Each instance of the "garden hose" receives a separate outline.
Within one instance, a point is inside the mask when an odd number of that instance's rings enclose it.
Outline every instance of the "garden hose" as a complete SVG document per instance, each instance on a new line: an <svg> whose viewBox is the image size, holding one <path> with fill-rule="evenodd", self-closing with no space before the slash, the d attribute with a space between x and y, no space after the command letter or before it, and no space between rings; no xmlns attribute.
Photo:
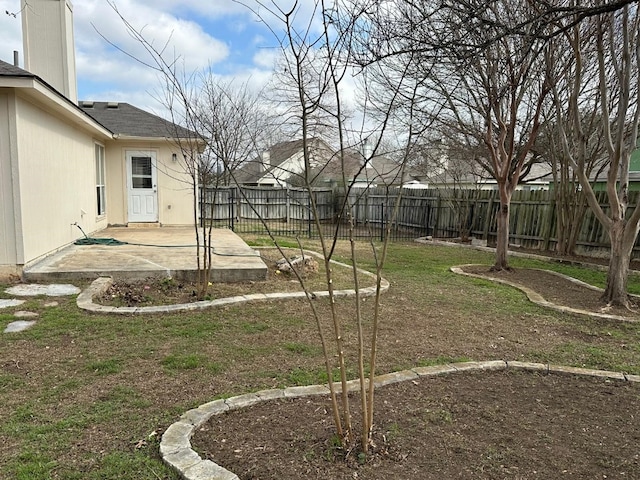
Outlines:
<svg viewBox="0 0 640 480"><path fill-rule="evenodd" d="M76 240L73 244L82 246L93 245L118 246L127 245L149 247L172 248L197 248L199 245L170 245L148 244L130 242L118 240L114 238L97 238L88 236L77 222L73 223L82 233L84 237ZM251 254L229 254L216 252L214 247L210 246L208 247L214 255L218 256L241 257L258 257L260 256L259 252Z"/></svg>

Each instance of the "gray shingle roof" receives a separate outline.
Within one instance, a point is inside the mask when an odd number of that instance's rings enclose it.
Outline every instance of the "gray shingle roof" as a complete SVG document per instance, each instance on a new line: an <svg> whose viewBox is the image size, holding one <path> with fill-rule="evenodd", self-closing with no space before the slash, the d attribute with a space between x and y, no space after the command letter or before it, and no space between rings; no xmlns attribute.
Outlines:
<svg viewBox="0 0 640 480"><path fill-rule="evenodd" d="M197 134L171 122L126 103L120 102L80 102L79 108L101 125L115 134L137 137L152 138L198 138ZM0 77L16 77L35 78L54 91L56 90L34 74L4 61L0 60Z"/></svg>
<svg viewBox="0 0 640 480"><path fill-rule="evenodd" d="M102 125L115 134L137 137L168 138L196 138L197 134L176 124L124 102L96 102L80 101L80 108Z"/></svg>
<svg viewBox="0 0 640 480"><path fill-rule="evenodd" d="M35 78L35 75L21 68L15 66L9 63L0 60L0 76L15 76Z"/></svg>

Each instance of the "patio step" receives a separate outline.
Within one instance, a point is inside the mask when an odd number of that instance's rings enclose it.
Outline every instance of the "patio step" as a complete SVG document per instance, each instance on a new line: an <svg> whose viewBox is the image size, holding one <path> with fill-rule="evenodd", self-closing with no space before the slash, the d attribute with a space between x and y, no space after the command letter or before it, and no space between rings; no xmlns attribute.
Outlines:
<svg viewBox="0 0 640 480"><path fill-rule="evenodd" d="M158 222L129 222L127 225L128 228L160 228L161 224Z"/></svg>

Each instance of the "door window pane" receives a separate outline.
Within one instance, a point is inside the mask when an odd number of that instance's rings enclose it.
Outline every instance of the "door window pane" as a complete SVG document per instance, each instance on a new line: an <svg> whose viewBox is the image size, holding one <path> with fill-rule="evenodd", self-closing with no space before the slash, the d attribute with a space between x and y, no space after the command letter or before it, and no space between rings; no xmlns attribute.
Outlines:
<svg viewBox="0 0 640 480"><path fill-rule="evenodd" d="M152 188L152 179L149 177L132 177L132 184L133 188L148 188L146 189Z"/></svg>
<svg viewBox="0 0 640 480"><path fill-rule="evenodd" d="M131 157L132 183L131 181L133 189L148 189L153 188L152 181L152 161L151 157Z"/></svg>

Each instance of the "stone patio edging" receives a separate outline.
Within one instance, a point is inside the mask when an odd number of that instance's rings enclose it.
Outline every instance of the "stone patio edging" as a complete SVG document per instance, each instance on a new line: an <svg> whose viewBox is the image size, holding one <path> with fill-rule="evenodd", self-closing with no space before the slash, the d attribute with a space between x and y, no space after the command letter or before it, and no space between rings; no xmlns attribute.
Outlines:
<svg viewBox="0 0 640 480"><path fill-rule="evenodd" d="M259 301L279 299L308 298L306 297L317 298L329 297L329 291L304 292L306 291L292 292L269 293L265 294L258 293L183 304L142 307L117 307L97 304L93 302L93 298L102 295L114 281L111 277L100 277L92 282L90 286L79 294L76 301L77 306L81 309L97 313L110 314L137 314L170 313L201 310L217 306L254 301ZM360 288L360 297L373 296L376 292L376 286ZM355 289L333 291L334 297L355 296ZM380 291L384 292L388 290L390 284L386 279L381 278ZM376 279L376 275L371 272L358 268L360 274ZM332 264L351 269L350 265L330 259ZM304 253L322 259L322 255L316 252L304 250Z"/></svg>
<svg viewBox="0 0 640 480"><path fill-rule="evenodd" d="M191 447L190 440L195 430L208 421L212 416L268 400L316 395L329 395L329 389L325 384L299 387L291 387L283 389L266 390L213 401L202 405L183 414L178 421L169 426L162 436L159 449L163 461L178 472L186 480L240 480L237 475L210 460L203 459ZM583 375L621 381L640 382L640 375L628 375L624 373L528 362L495 360L497 361L466 362L416 368L382 375L375 377L374 386L379 387L403 381L458 372L473 371L504 370L512 369L568 375ZM351 391L359 390L359 380L351 380L346 387Z"/></svg>
<svg viewBox="0 0 640 480"><path fill-rule="evenodd" d="M454 273L475 278L492 281L513 287L524 292L532 303L564 313L569 313L589 316L592 317L631 323L637 323L637 320L630 318L617 315L588 311L555 304L544 299L540 294L525 286L489 275L481 275L465 272L461 268L483 266L476 264L468 264L466 265L454 266L449 269ZM546 272L557 276L576 284L598 292L604 292L604 290L569 276L554 271L541 269L532 269Z"/></svg>

